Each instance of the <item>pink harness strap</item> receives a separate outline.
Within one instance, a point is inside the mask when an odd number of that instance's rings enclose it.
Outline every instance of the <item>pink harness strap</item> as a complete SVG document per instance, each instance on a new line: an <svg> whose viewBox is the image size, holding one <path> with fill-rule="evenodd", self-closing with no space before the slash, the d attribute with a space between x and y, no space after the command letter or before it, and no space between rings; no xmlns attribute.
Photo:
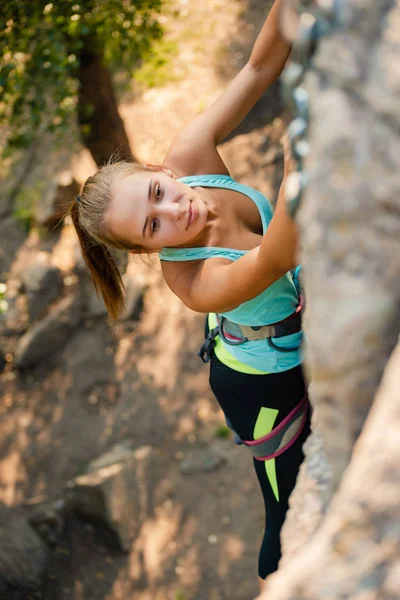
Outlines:
<svg viewBox="0 0 400 600"><path fill-rule="evenodd" d="M243 443L248 446L255 459L263 461L277 457L291 447L300 435L305 425L307 417L309 403L307 394L306 392L303 398L285 418L282 422L269 433L261 438L254 440L247 441L243 440Z"/></svg>

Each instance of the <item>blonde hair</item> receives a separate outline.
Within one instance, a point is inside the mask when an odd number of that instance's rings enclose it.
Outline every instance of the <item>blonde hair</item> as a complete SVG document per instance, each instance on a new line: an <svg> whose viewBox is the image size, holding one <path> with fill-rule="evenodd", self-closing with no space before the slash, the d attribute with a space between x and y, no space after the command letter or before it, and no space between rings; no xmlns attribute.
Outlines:
<svg viewBox="0 0 400 600"><path fill-rule="evenodd" d="M108 312L112 319L116 319L125 308L124 295L125 288L118 267L107 246L125 250L134 250L140 253L145 251L140 245L136 245L115 235L108 227L105 217L111 201L113 184L118 177L130 175L151 170L145 166L135 163L124 161L111 161L99 169L94 176L89 177L85 183L80 196L71 202L67 212L70 215L78 237L83 257L92 277L96 292L102 296Z"/></svg>

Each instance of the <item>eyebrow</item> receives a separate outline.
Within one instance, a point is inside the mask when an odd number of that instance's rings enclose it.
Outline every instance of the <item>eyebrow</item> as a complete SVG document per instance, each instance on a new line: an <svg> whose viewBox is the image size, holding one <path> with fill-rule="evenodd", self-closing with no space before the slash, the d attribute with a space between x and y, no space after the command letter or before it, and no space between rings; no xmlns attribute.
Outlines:
<svg viewBox="0 0 400 600"><path fill-rule="evenodd" d="M145 238L146 230L148 222L148 216L147 216L142 230L142 234L143 238ZM148 202L150 201L152 185L152 178L149 183L148 194Z"/></svg>

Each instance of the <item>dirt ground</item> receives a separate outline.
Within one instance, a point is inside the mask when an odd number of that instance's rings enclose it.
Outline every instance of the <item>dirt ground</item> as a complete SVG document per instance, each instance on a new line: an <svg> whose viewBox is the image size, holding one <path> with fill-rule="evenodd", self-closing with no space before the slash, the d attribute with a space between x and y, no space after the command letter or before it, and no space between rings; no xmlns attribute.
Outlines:
<svg viewBox="0 0 400 600"><path fill-rule="evenodd" d="M1 377L2 395L0 433L0 499L6 506L25 513L42 501L63 498L66 482L81 472L86 464L116 443L128 439L136 446L151 444L160 458L155 472L147 473L150 512L128 554L121 554L105 530L71 516L54 554L44 600L249 600L257 594L257 557L264 521L262 500L247 451L217 436L224 418L208 386L208 369L195 354L202 340L204 316L192 313L164 286L156 259L150 267L137 263L129 267L149 283L139 321L129 321L110 329L105 319L86 319L62 350L33 372L18 374L9 367ZM176 79L164 87L133 91L122 99L121 110L135 154L143 161L159 162L178 129L214 98L244 62L270 4L260 0L180 0L165 24L180 49L174 63ZM277 93L265 96L237 132L221 147L221 154L235 177L274 198L282 171L282 154L279 142L283 132L283 122ZM39 252L51 248L52 260L68 275L75 261L73 233L68 225L51 243L31 234L16 251L10 270L16 274ZM227 461L215 471L184 475L179 466L188 453L215 443L227 451ZM75 177L82 182L95 168L85 150L70 158ZM101 399L92 404L93 390Z"/></svg>

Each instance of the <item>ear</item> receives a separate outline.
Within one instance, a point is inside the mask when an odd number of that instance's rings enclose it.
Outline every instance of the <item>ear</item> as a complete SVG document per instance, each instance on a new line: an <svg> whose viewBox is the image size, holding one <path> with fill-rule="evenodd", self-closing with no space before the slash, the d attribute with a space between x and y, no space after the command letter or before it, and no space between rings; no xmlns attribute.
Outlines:
<svg viewBox="0 0 400 600"><path fill-rule="evenodd" d="M163 165L157 165L150 163L144 163L144 166L149 170L153 172L162 172L171 177L174 178L176 177L175 173L169 168Z"/></svg>

